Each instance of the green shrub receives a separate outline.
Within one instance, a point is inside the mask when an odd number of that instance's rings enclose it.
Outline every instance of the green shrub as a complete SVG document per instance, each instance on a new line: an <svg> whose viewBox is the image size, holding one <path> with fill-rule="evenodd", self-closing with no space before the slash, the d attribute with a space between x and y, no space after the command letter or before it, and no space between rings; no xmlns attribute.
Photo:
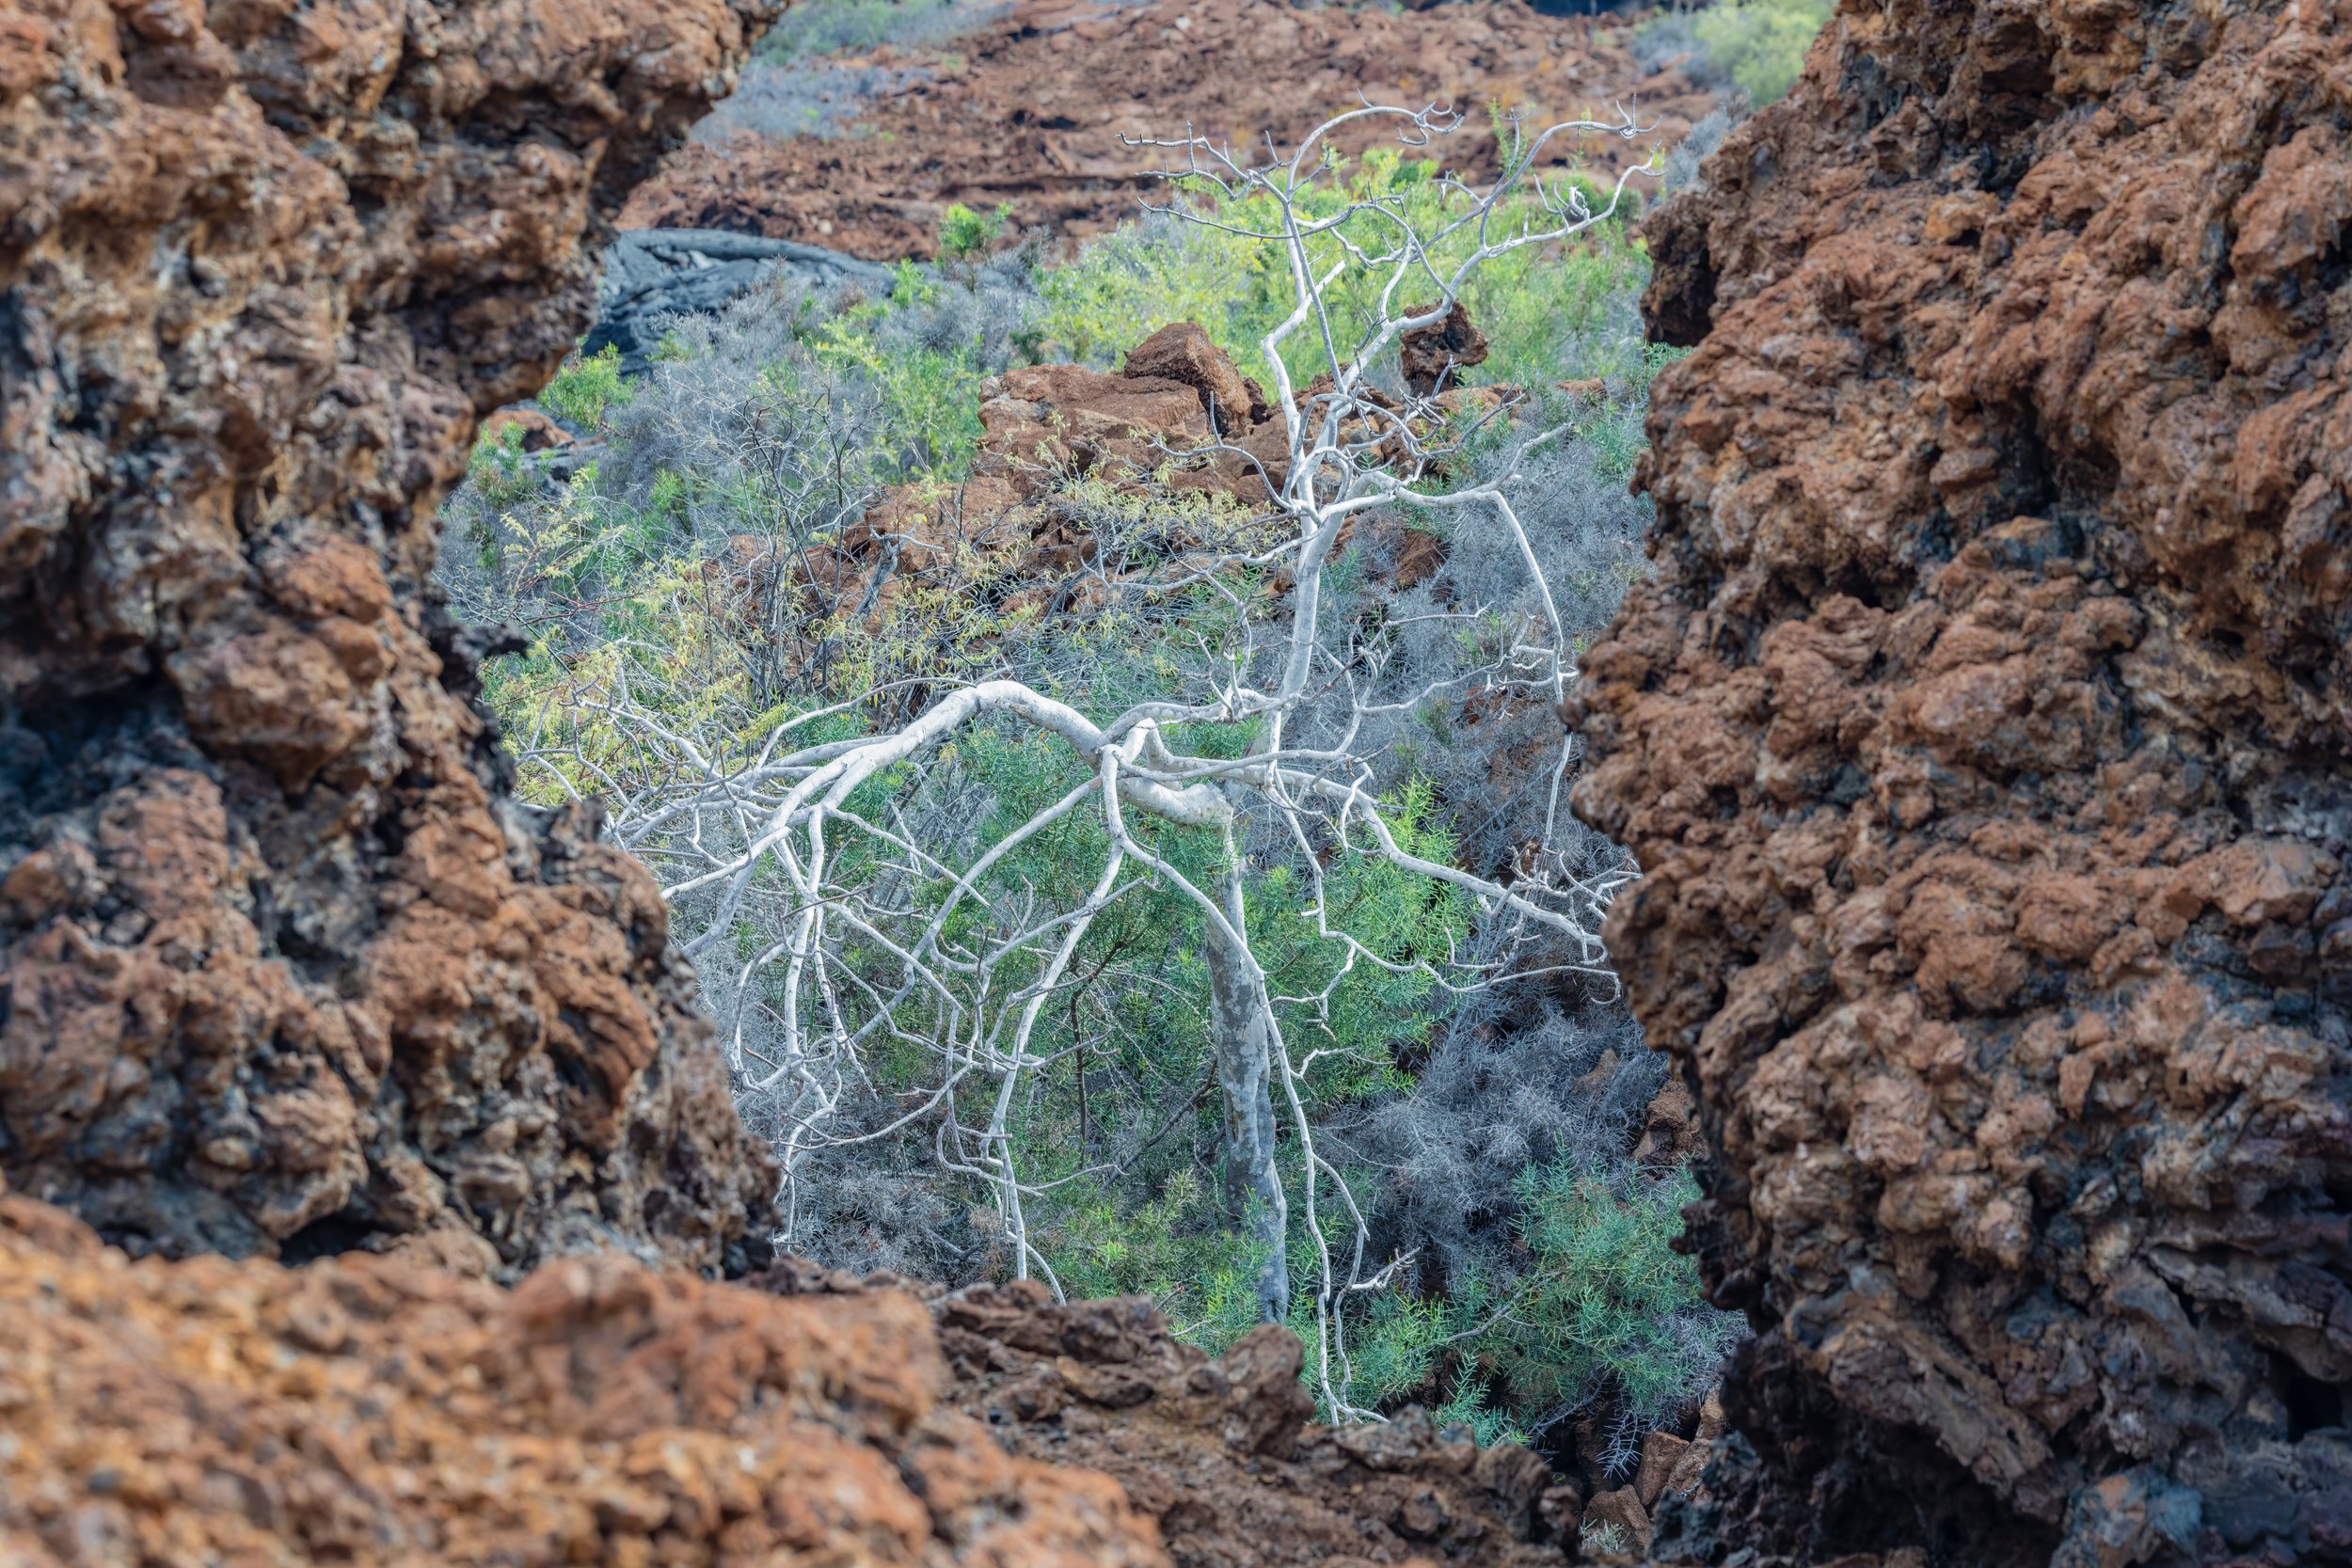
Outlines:
<svg viewBox="0 0 2352 1568"><path fill-rule="evenodd" d="M1532 1264L1509 1312L1467 1341L1466 1358L1506 1408L1533 1414L1572 1406L1604 1385L1617 1392L1620 1408L1639 1425L1658 1424L1678 1404L1703 1392L1738 1332L1737 1319L1708 1307L1700 1293L1695 1265L1669 1245L1681 1229L1680 1210L1700 1196L1694 1180L1684 1170L1656 1180L1627 1168L1605 1174L1566 1162L1531 1167L1519 1177L1520 1233ZM1453 1304L1457 1322L1477 1323L1502 1306L1491 1289L1468 1281Z"/></svg>
<svg viewBox="0 0 2352 1568"><path fill-rule="evenodd" d="M499 430L496 435L479 437L469 456L468 482L481 497L492 506L507 506L536 491L539 480L522 448L523 431L519 424L511 423Z"/></svg>
<svg viewBox="0 0 2352 1568"><path fill-rule="evenodd" d="M621 374L619 351L610 344L592 356L572 356L538 396L540 405L553 414L592 430L600 424L608 408L628 400L628 388Z"/></svg>
<svg viewBox="0 0 2352 1568"><path fill-rule="evenodd" d="M986 21L997 8L976 0L801 0L788 8L761 41L760 55L778 63L789 63L835 53L865 52L885 44L916 45L950 38Z"/></svg>
<svg viewBox="0 0 2352 1568"><path fill-rule="evenodd" d="M1780 98L1796 83L1813 41L1833 12L1834 0L1725 0L1690 19L1692 38L1705 50L1711 73L1738 85L1757 106Z"/></svg>
<svg viewBox="0 0 2352 1568"><path fill-rule="evenodd" d="M1004 232L1013 209L1009 203L1000 204L990 214L982 214L960 203L953 203L948 207L940 226L939 253L943 259L957 261L967 261L984 253Z"/></svg>
<svg viewBox="0 0 2352 1568"><path fill-rule="evenodd" d="M1260 342L1293 308L1288 268L1279 245L1233 229L1265 229L1275 203L1264 192L1235 200L1196 182L1184 197L1221 226L1212 228L1158 215L1123 227L1040 280L1046 306L1037 327L1044 354L1108 366L1162 324L1188 319L1200 325L1247 373L1272 387ZM1604 310L1638 292L1648 263L1629 222L1638 199L1622 208L1624 214L1565 243L1515 249L1482 265L1469 281L1463 302L1490 342L1490 358L1463 378L1468 382L1538 386L1565 376L1597 373L1565 357ZM1422 225L1465 200L1438 179L1438 164L1376 148L1352 163L1337 166L1300 200L1311 212L1328 215L1348 201L1387 200ZM1379 280L1373 272L1352 268L1333 293L1334 322L1343 345L1352 342L1375 304ZM1308 331L1289 338L1283 355L1295 386L1325 369L1322 342ZM1387 232L1383 220L1366 213L1321 244L1332 255L1343 240L1375 248ZM1473 238L1458 234L1435 258L1440 266L1468 253ZM1597 208L1607 204L1609 191L1581 176L1568 175ZM1494 227L1538 215L1524 197Z"/></svg>

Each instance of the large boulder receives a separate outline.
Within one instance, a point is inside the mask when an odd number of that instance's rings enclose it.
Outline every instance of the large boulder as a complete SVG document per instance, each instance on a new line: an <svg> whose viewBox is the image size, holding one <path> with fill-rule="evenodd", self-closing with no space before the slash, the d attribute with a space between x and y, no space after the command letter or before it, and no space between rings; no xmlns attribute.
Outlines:
<svg viewBox="0 0 2352 1568"><path fill-rule="evenodd" d="M2352 1549L2352 24L2327 5L1895 1L1842 5L1791 96L1745 123L1651 224L1653 326L1691 354L1658 378L1642 483L1657 501L1656 571L1584 665L1591 771L1577 808L1636 852L1645 876L1613 912L1608 940L1651 1042L1679 1060L1717 1162L1692 1229L1709 1291L1757 1325L1725 1391L1734 1432L1708 1465L1707 1508L1666 1505L1652 1549L1662 1561L1808 1560L1914 1544L1955 1563L2344 1562Z"/></svg>
<svg viewBox="0 0 2352 1568"><path fill-rule="evenodd" d="M0 1168L21 1191L68 1206L132 1250L305 1256L419 1237L475 1268L514 1269L571 1246L612 1243L699 1268L762 1229L770 1177L743 1135L644 871L596 841L593 816L517 805L485 720L469 702L479 644L438 614L428 592L436 499L463 472L477 414L536 390L590 321L595 218L717 94L776 0L327 0L320 5L13 0L0 19Z"/></svg>

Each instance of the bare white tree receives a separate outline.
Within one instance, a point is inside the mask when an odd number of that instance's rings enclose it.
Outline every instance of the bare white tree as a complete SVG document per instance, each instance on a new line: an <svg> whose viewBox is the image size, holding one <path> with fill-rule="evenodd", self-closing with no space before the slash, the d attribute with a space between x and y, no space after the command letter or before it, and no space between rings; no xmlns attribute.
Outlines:
<svg viewBox="0 0 2352 1568"><path fill-rule="evenodd" d="M1327 902L1326 866L1336 856L1371 856L1472 899L1489 922L1540 942L1561 965L1605 974L1598 924L1631 866L1580 877L1551 841L1571 742L1561 740L1546 831L1504 880L1418 855L1382 808L1368 734L1385 717L1482 690L1506 701L1557 705L1576 677L1571 642L1512 499L1517 462L1467 489L1444 487L1474 419L1446 388L1400 395L1373 380L1405 336L1444 322L1479 267L1510 251L1562 243L1614 214L1629 174L1598 199L1537 167L1554 142L1576 134L1639 135L1632 114L1506 136L1500 177L1484 186L1440 176L1441 202L1336 191L1335 139L1386 130L1414 149L1457 130L1452 110L1364 107L1321 125L1289 154L1251 163L1200 136L1152 143L1176 155L1170 175L1227 198L1172 215L1269 242L1284 259L1294 309L1260 343L1281 434L1278 461L1263 440L1201 454L1257 465L1267 491L1264 546L1185 554L1122 585L1142 595L1214 593L1235 611L1201 652L1203 675L1098 722L1050 691L1009 677L937 689L911 721L811 745L804 736L860 705L802 712L776 725L756 755L734 762L615 688L612 712L658 763L614 783L612 832L661 873L685 947L707 966L730 954L736 983L719 1001L734 1067L776 1106L787 1247L803 1211L802 1175L817 1150L929 1127L940 1164L984 1185L1018 1273L1061 1286L1024 1212L1043 1189L1021 1167L1015 1132L1034 1077L1062 1052L1087 1049L1073 1005L1069 1040L1043 1050L1088 934L1104 911L1146 883L1177 892L1204 927L1214 1075L1225 1103L1224 1181L1260 1255L1259 1312L1286 1321L1298 1276L1311 1276L1320 1389L1334 1418L1353 1418L1342 1302L1387 1278L1368 1262L1366 1220L1318 1145L1302 1087L1318 1058L1347 1042L1287 1038L1283 1012L1312 1019L1330 997L1275 996L1242 897L1253 831L1295 850L1301 927L1354 966L1425 971L1451 988L1483 985L1493 970L1465 955L1396 960L1350 935ZM1542 605L1478 669L1418 686L1402 677L1385 631L1329 624L1329 573L1350 520L1398 505L1462 515L1512 535ZM909 818L914 783L946 800L958 739L984 726L1016 727L1055 742L1084 766L1079 782L1017 824L983 837L951 810ZM1025 847L1084 816L1100 827L1087 895L1062 908L1004 871ZM882 1125L845 1132L839 1115L882 1049L930 1061L929 1085ZM1166 850L1168 830L1216 835L1217 875L1187 874ZM1184 726L1241 724L1255 737L1239 757L1186 751ZM1256 591L1273 575L1289 582L1279 602ZM1545 431L1519 440L1521 457L1559 436ZM1309 1252L1297 1269L1290 1243L1302 1231Z"/></svg>

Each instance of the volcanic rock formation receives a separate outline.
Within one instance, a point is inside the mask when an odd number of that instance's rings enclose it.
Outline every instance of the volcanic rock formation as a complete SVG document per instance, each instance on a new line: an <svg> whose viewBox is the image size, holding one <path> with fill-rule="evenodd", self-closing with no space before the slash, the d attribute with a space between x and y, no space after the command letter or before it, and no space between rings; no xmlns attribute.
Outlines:
<svg viewBox="0 0 2352 1568"><path fill-rule="evenodd" d="M394 1258L339 1257L295 1272L261 1260L128 1261L57 1210L0 1193L0 1561L20 1564L153 1561L417 1563L753 1562L852 1568L1168 1568L1154 1528L1106 1475L1009 1456L948 1400L952 1378L924 1307L903 1292L782 1300L608 1255L551 1262L512 1292Z"/></svg>
<svg viewBox="0 0 2352 1568"><path fill-rule="evenodd" d="M2318 1562L2352 1556L2352 11L2321 3L1892 4L1844 5L1792 96L1742 126L1651 226L1653 327L1692 354L1659 377L1642 480L1657 501L1656 572L1584 665L1592 772L1578 809L1633 848L1646 875L1613 912L1610 942L1652 1043L1674 1053L1697 1095L1716 1164L1693 1233L1710 1291L1758 1326L1727 1388L1734 1449L1708 1469L1709 1506L1667 1505L1653 1550L1661 1561L1809 1560L1911 1543L1962 1563Z"/></svg>
<svg viewBox="0 0 2352 1568"><path fill-rule="evenodd" d="M9 0L0 26L0 1167L22 1193L64 1204L133 1250L304 1256L431 1233L436 1257L514 1267L576 1244L618 1243L685 1265L711 1266L765 1206L768 1179L743 1136L644 872L596 842L587 813L538 814L510 800L490 733L468 701L478 645L437 614L428 595L434 501L462 471L477 414L536 389L590 320L594 283L581 239L658 151L717 96L775 0L342 0L330 4Z"/></svg>
<svg viewBox="0 0 2352 1568"><path fill-rule="evenodd" d="M1178 1568L1348 1568L1457 1562L1486 1568L1536 1568L1563 1562L1581 1519L1577 1491L1553 1480L1543 1461L1516 1445L1482 1449L1413 1410L1393 1422L1336 1429L1310 1424L1314 1403L1301 1384L1302 1345L1286 1328L1261 1324L1216 1359L1173 1338L1159 1312L1143 1297L1059 1305L1034 1280L946 1292L883 1275L862 1280L786 1259L755 1281L784 1294L893 1296L909 1288L928 1298L960 1408L1017 1458L1094 1467L1118 1481L1136 1508L1154 1521Z"/></svg>
<svg viewBox="0 0 2352 1568"><path fill-rule="evenodd" d="M413 1562L715 1561L858 1568L1359 1568L1453 1561L1518 1568L1563 1563L1576 1500L1523 1449L1481 1449L1434 1432L1425 1417L1340 1432L1308 1425L1296 1338L1265 1326L1216 1360L1175 1341L1147 1300L1057 1306L1035 1287L979 1288L951 1295L890 1280L855 1281L788 1261L745 1286L722 1285L611 1255L556 1259L509 1291L403 1259L347 1255L294 1271L259 1259L129 1260L59 1210L0 1192L0 1552L11 1565L156 1560Z"/></svg>

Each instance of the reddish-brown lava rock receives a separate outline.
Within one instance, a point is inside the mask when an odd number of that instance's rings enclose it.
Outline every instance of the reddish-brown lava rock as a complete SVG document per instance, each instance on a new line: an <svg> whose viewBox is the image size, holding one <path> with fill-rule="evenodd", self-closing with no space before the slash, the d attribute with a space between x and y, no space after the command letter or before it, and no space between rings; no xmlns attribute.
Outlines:
<svg viewBox="0 0 2352 1568"><path fill-rule="evenodd" d="M1671 146L1714 102L1677 68L1647 75L1629 52L1630 31L1617 17L1543 14L1522 0L1451 5L1414 13L1373 6L1287 7L1246 0L1016 0L977 32L926 50L886 50L845 63L910 72L906 86L861 108L857 134L840 137L739 135L683 148L629 199L623 226L721 229L803 241L881 261L932 256L947 205L1011 206L1013 222L1075 240L1135 216L1142 200L1165 201L1167 186L1150 171L1183 165L1183 154L1121 140L1200 133L1248 150L1270 135L1286 148L1323 119L1372 101L1418 108L1434 103L1467 111L1471 124L1440 149L1448 163L1484 180L1496 175L1498 146L1484 123L1484 105L1500 103L1557 119L1632 99L1659 146ZM1610 172L1644 161L1653 141L1589 135L1549 152ZM1348 151L1370 144L1374 127L1343 131Z"/></svg>
<svg viewBox="0 0 2352 1568"><path fill-rule="evenodd" d="M924 1287L956 1385L950 1399L1015 1456L1091 1466L1118 1479L1137 1508L1157 1522L1177 1568L1307 1568L1461 1562L1494 1568L1565 1564L1577 1501L1533 1454L1513 1445L1482 1450L1412 1412L1392 1422L1335 1429L1311 1424L1314 1403L1301 1384L1302 1346L1287 1329L1263 1324L1216 1359L1174 1338L1152 1303L1140 1298L1061 1305L1034 1281L946 1292ZM864 1281L787 1259L762 1277L770 1288L787 1294L866 1294L906 1287L891 1276Z"/></svg>
<svg viewBox="0 0 2352 1568"><path fill-rule="evenodd" d="M1460 370L1485 363L1490 350L1483 333L1470 319L1463 303L1456 299L1439 321L1404 333L1399 341L1402 373L1410 389L1425 397L1437 391L1440 385L1451 387L1458 383ZM1432 307L1416 307L1414 314L1422 313Z"/></svg>
<svg viewBox="0 0 2352 1568"><path fill-rule="evenodd" d="M914 590L952 594L969 591L976 562L996 575L997 609L1008 617L1092 612L1129 572L1152 570L1169 558L1203 565L1235 547L1263 548L1268 490L1288 477L1288 424L1197 324L1180 321L1154 330L1114 374L1073 364L1024 365L985 382L978 415L982 432L969 475L952 485L922 481L892 488L834 544L799 548L751 533L732 537L727 557L704 568L719 614L758 616L778 582L796 582L835 607L864 606L867 631L879 635L893 604ZM1143 551L1114 539L1114 559L1105 562L1095 530L1102 516L1082 481L1124 494L1173 496L1181 504L1160 510L1168 528ZM1435 573L1445 558L1440 541L1391 521L1374 523L1401 536L1390 581L1405 589ZM1496 415L1503 388L1453 388L1433 399L1437 414L1466 422ZM1300 407L1330 390L1327 375L1297 394ZM1288 593L1288 572L1277 570L1268 591ZM1337 536L1343 546L1355 531L1352 519ZM1427 435L1432 420L1415 420L1415 432Z"/></svg>
<svg viewBox="0 0 2352 1568"><path fill-rule="evenodd" d="M1675 1053L1696 1094L1715 1164L1692 1232L1710 1292L1757 1323L1725 1392L1735 1432L1708 1465L1706 1506L1663 1505L1652 1551L1663 1561L1803 1560L1909 1544L1952 1563L2344 1562L2352 1552L2352 13L2336 4L1845 4L1790 98L1750 119L1651 222L1653 327L1693 352L1657 380L1641 482L1657 501L1656 571L1583 665L1591 771L1577 808L1636 852L1645 876L1612 913L1609 942L1652 1044Z"/></svg>
<svg viewBox="0 0 2352 1568"><path fill-rule="evenodd" d="M98 1567L120 1562L761 1563L834 1568L1168 1568L1154 1528L1107 1475L1006 1454L979 1422L953 1407L950 1373L924 1307L903 1291L786 1300L608 1255L547 1263L511 1292L401 1259L344 1256L293 1272L262 1259L131 1260L60 1211L0 1192L0 1562Z"/></svg>
<svg viewBox="0 0 2352 1568"><path fill-rule="evenodd" d="M1263 388L1241 373L1230 358L1195 322L1171 323L1153 332L1128 353L1122 364L1122 374L1131 378L1160 378L1180 381L1194 388L1217 432L1229 436L1246 433L1251 425L1265 420L1270 413Z"/></svg>
<svg viewBox="0 0 2352 1568"><path fill-rule="evenodd" d="M486 725L468 702L478 642L442 621L429 598L434 501L463 469L477 413L537 388L589 320L591 222L719 92L775 0L334 0L321 5L12 0L0 4L0 1171L135 1249L303 1255L414 1236L440 1258L515 1267L574 1245L620 1243L687 1265L710 1266L765 1207L768 1178L739 1128L644 871L596 841L590 817L527 811L510 798Z"/></svg>

